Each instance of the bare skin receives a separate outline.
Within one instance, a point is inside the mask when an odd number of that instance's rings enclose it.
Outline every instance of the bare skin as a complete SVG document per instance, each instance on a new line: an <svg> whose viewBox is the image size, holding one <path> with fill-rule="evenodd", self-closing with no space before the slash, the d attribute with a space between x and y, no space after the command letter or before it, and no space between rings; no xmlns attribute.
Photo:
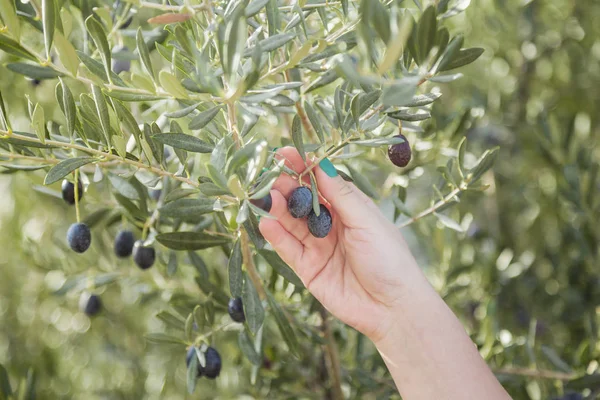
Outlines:
<svg viewBox="0 0 600 400"><path fill-rule="evenodd" d="M340 177L329 177L320 167L314 169L320 193L333 218L333 227L328 236L322 239L313 237L308 230L306 220L292 218L287 209L287 198L299 184L297 180L287 175L280 176L271 190L272 202L271 214L277 219L261 218L260 231L287 264L291 266L309 290L333 315L367 336L374 342L385 361L404 399L506 399L510 398L488 368L455 316L429 284L422 273L398 229L386 219L374 203L351 183L346 182ZM278 158L286 159L286 165L300 174L305 168L303 160L294 148L278 149Z"/></svg>

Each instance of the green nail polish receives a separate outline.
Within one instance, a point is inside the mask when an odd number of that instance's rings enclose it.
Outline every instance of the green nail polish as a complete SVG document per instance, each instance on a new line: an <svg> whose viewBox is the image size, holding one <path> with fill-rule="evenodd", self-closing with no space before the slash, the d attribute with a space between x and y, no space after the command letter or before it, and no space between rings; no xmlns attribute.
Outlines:
<svg viewBox="0 0 600 400"><path fill-rule="evenodd" d="M319 164L320 168L330 177L334 177L338 175L336 168L334 166L328 158L324 158Z"/></svg>
<svg viewBox="0 0 600 400"><path fill-rule="evenodd" d="M280 147L273 147L272 152L276 152Z"/></svg>

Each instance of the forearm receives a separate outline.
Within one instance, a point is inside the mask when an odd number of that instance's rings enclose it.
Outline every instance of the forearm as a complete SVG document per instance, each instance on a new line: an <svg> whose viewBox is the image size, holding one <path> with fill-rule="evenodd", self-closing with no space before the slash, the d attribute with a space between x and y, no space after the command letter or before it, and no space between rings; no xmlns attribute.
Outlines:
<svg viewBox="0 0 600 400"><path fill-rule="evenodd" d="M481 357L459 321L453 313L423 277L423 282L412 287L392 311L394 321L390 324L391 328L385 336L376 343L377 348L385 361L403 398L407 400L424 399L491 399L510 399Z"/></svg>

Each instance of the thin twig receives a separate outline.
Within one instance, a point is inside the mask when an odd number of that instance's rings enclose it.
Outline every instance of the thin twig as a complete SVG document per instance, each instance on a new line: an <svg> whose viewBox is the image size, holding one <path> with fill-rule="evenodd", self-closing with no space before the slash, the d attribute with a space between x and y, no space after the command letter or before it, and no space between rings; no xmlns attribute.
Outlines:
<svg viewBox="0 0 600 400"><path fill-rule="evenodd" d="M517 367L504 367L502 368L494 368L493 370L494 374L499 375L514 375L537 378L544 379L551 379L564 381L568 381L573 380L579 377L579 375L574 373L566 373L557 371L547 370L539 370L527 368Z"/></svg>
<svg viewBox="0 0 600 400"><path fill-rule="evenodd" d="M400 229L406 227L423 218L435 212L442 207L451 201L459 194L464 190L459 187L457 188L444 197L444 198L425 210L413 217L402 223L396 226Z"/></svg>
<svg viewBox="0 0 600 400"><path fill-rule="evenodd" d="M180 181L194 187L198 187L199 183L188 178L182 177L175 174L150 165L145 164L141 162L132 160L102 151L71 143L55 141L56 140L46 140L44 144L63 148L67 148L76 150L108 159L117 160L122 163L131 165L140 169L144 169L154 173L160 176L166 176L172 179ZM0 130L0 134L14 138L31 142L41 143L37 137L31 137L11 132Z"/></svg>
<svg viewBox="0 0 600 400"><path fill-rule="evenodd" d="M243 261L249 276L261 300L266 300L267 297L266 292L263 286L261 278L255 266L249 241L248 233L242 228L240 236L242 253L243 257Z"/></svg>

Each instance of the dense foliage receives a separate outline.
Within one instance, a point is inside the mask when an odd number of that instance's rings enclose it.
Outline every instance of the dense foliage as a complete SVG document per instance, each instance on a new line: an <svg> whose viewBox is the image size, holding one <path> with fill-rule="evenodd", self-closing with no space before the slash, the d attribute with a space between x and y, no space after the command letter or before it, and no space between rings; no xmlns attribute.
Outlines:
<svg viewBox="0 0 600 400"><path fill-rule="evenodd" d="M374 199L403 232L434 286L459 316L483 355L514 399L541 399L565 396L594 398L600 389L599 280L599 169L597 109L600 105L600 28L593 21L600 8L595 2L543 1L390 1L216 1L0 0L0 193L0 271L0 397L36 398L232 398L243 394L259 398L390 398L398 395L381 359L367 339L329 316L258 234L257 218L269 218L266 195L279 173L295 174L274 158L275 147L292 145L316 160L328 155L341 174ZM70 225L78 221L91 229L91 243L77 231L66 237ZM318 191L309 166L302 177L315 195Z"/></svg>

